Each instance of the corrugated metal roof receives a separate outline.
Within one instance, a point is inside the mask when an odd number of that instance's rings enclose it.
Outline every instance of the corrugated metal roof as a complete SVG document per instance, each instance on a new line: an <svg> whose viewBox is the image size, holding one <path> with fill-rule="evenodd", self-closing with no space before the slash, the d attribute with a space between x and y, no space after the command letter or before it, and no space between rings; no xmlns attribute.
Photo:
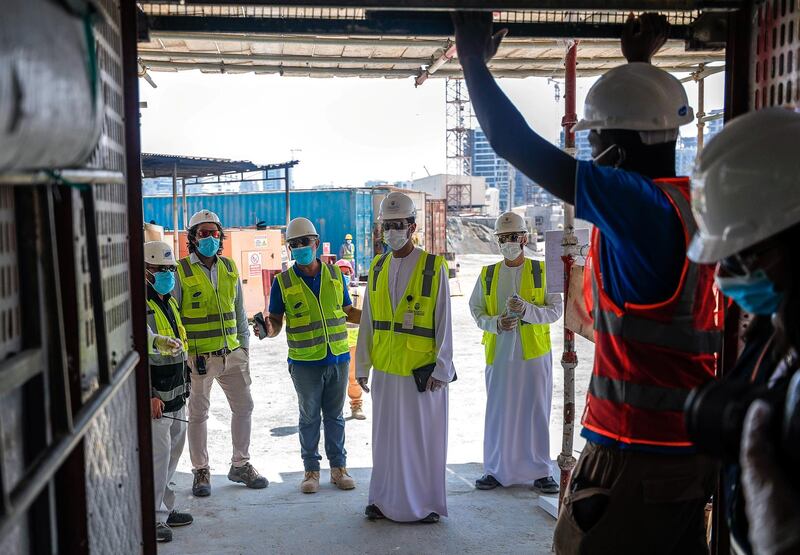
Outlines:
<svg viewBox="0 0 800 555"><path fill-rule="evenodd" d="M205 157L197 157L151 153L141 153L142 176L147 178L172 176L173 172L177 172L177 178L188 178L204 176L220 175L228 173L237 173L287 168L296 165L298 161L292 161L280 164L258 165L250 161Z"/></svg>
<svg viewBox="0 0 800 555"><path fill-rule="evenodd" d="M194 69L214 73L275 73L286 76L343 77L380 77L395 78L416 77L431 62L442 55L452 43L448 36L371 36L291 35L169 31L153 30L149 42L138 44L142 67L154 71L176 71ZM284 18L326 20L345 19L356 23L365 16L364 10L353 8L286 8L282 7L185 5L173 3L143 2L141 6L145 13L155 18L176 16L201 18L222 17L235 20L254 18L269 20ZM489 66L496 77L560 76L563 71L565 41L541 38L507 37ZM498 24L547 24L618 25L624 22L628 12L552 11L496 12L494 18ZM579 50L579 76L597 75L625 62L621 54L618 40L598 39L582 39ZM721 52L686 52L683 41L670 40L654 59L654 64L672 71L693 71L700 64L725 59ZM697 16L697 12L668 12L667 16L674 25L686 25ZM461 70L455 58L437 71L432 77L460 76Z"/></svg>

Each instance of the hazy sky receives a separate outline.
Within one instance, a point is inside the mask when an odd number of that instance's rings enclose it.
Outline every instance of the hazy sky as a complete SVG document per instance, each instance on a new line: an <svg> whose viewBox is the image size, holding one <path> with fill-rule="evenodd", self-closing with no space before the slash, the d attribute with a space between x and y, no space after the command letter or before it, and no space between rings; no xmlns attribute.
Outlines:
<svg viewBox="0 0 800 555"><path fill-rule="evenodd" d="M444 79L431 79L415 90L412 80L348 78L321 79L248 74L220 75L191 71L178 73L152 72L157 89L140 79L141 100L149 104L142 112L142 143L144 152L245 159L260 163L274 163L290 159L290 149L302 149L295 155L302 163L295 169L294 181L299 187L324 184L361 185L368 180L397 181L421 177L446 171ZM499 79L501 86L537 132L554 142L558 136L563 109L563 81L561 102L555 103L553 86L543 78ZM706 80L706 111L721 107L723 100L723 73ZM585 94L595 79L578 79L578 112L580 117ZM688 83L687 90L691 105L696 106L696 86ZM685 135L697 133L691 124L680 131Z"/></svg>

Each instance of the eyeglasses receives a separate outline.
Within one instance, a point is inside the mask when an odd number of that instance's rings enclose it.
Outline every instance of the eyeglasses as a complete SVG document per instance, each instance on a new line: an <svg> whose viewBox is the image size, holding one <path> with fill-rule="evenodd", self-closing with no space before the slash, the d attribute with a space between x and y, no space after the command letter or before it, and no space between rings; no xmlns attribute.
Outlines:
<svg viewBox="0 0 800 555"><path fill-rule="evenodd" d="M733 255L723 259L719 263L720 269L725 275L739 277L747 277L759 269L759 264L762 258L776 248L778 244L774 243L762 246L757 250L747 250L741 253L737 253ZM767 262L766 267L772 266L774 264ZM766 269L762 264L761 269Z"/></svg>
<svg viewBox="0 0 800 555"><path fill-rule="evenodd" d="M200 238L205 238L209 237L220 238L221 234L220 230L214 230L202 229L197 231L196 235Z"/></svg>
<svg viewBox="0 0 800 555"><path fill-rule="evenodd" d="M403 230L408 229L409 225L406 221L402 220L392 220L390 221L386 221L382 222L382 228L384 231L397 230Z"/></svg>
<svg viewBox="0 0 800 555"><path fill-rule="evenodd" d="M288 241L288 246L293 249L309 246L317 237L307 236L305 237L301 237L292 239Z"/></svg>
<svg viewBox="0 0 800 555"><path fill-rule="evenodd" d="M177 271L176 266L152 266L146 269L148 273L154 274L160 272L171 272L173 273Z"/></svg>
<svg viewBox="0 0 800 555"><path fill-rule="evenodd" d="M498 243L503 244L509 242L518 242L526 234L522 233L512 233L510 234L501 235L497 236Z"/></svg>

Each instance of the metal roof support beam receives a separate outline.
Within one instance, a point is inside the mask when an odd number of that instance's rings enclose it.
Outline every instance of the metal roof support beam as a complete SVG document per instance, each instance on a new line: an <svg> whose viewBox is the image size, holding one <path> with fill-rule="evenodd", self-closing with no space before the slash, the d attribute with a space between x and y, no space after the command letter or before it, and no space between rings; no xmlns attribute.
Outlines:
<svg viewBox="0 0 800 555"><path fill-rule="evenodd" d="M257 62L272 62L279 64L333 63L338 64L390 65L400 65L418 68L426 64L414 58L402 57L390 57L320 56L273 54L250 54L207 52L185 52L161 50L140 50L140 58L145 65L149 65L149 61L165 60L169 61L192 60L207 60L218 63ZM512 69L526 64L563 63L563 56L549 54L541 57L498 58L490 61L490 67ZM724 54L695 53L682 56L656 56L653 61L657 64L680 64L689 62L704 63L715 61L724 61ZM620 57L594 57L586 61L595 64L619 63ZM429 69L429 73L435 73Z"/></svg>
<svg viewBox="0 0 800 555"><path fill-rule="evenodd" d="M251 33L309 35L381 36L448 37L453 35L453 27L448 13L432 13L420 18L411 14L397 13L390 17L370 18L363 20L293 18L255 18L208 16L148 16L149 28L152 36L157 37L159 32ZM581 39L616 38L621 36L623 25L614 23L568 22L544 22L540 23L502 23L503 27L508 28L510 37L577 38ZM683 40L689 38L689 27L685 25L673 25L670 30L670 38Z"/></svg>
<svg viewBox="0 0 800 555"><path fill-rule="evenodd" d="M221 63L186 63L166 61L150 61L146 63L151 69L174 70L196 70L226 73L277 73L284 76L314 76L331 75L367 77L391 77L400 78L417 76L418 71L414 69L406 69L352 68L332 67L328 68L310 67L291 67L275 65L236 65ZM492 70L494 77L504 78L549 77L561 74L561 69L542 67L540 68L526 68L516 70L504 69ZM580 77L587 77L596 76L606 72L610 67L591 67L588 62L580 67ZM449 68L436 71L435 77L458 77L462 75L460 68L455 70ZM669 72L690 72L693 68L666 65L668 66L658 66Z"/></svg>
<svg viewBox="0 0 800 555"><path fill-rule="evenodd" d="M416 0L335 0L331 2L319 0L192 0L192 4L205 5L236 5L259 6L356 8L376 10L448 11L457 9L463 10L502 11L531 10L609 10L608 2L603 0ZM734 0L616 0L614 7L617 10L675 10L718 9L735 7L738 3Z"/></svg>

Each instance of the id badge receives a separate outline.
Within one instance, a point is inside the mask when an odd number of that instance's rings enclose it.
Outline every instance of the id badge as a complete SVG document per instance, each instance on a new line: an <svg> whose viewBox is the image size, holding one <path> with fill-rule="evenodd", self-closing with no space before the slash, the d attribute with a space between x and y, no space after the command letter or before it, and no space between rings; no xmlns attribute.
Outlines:
<svg viewBox="0 0 800 555"><path fill-rule="evenodd" d="M407 330L412 330L414 327L414 311L408 311L404 313L403 320L402 329Z"/></svg>

